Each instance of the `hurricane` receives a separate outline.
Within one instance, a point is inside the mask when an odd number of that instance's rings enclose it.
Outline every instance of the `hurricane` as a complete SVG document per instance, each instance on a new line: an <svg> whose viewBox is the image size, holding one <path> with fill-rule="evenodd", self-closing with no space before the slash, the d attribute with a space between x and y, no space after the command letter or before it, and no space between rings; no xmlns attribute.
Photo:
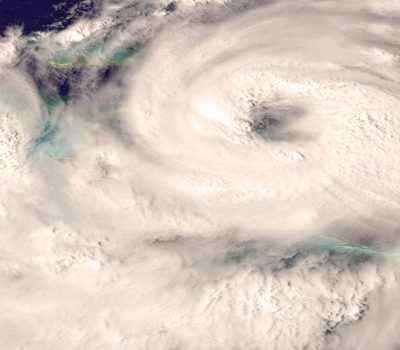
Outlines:
<svg viewBox="0 0 400 350"><path fill-rule="evenodd" d="M393 0L300 0L239 0L121 1L107 0L71 6L63 20L32 26L19 22L5 26L0 41L0 205L1 249L0 259L2 347L9 349L250 349L304 350L329 349L400 349L398 302L400 282L400 157L400 4ZM68 3L52 7L57 11Z"/></svg>

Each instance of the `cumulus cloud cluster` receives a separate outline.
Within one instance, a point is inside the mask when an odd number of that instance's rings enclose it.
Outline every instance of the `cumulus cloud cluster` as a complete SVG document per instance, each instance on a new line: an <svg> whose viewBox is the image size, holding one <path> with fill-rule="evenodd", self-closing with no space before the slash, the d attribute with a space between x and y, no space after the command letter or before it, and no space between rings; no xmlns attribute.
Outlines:
<svg viewBox="0 0 400 350"><path fill-rule="evenodd" d="M0 260L2 347L9 349L369 349L398 349L400 345L398 308L399 272L399 160L400 96L399 73L400 41L399 6L396 1L238 1L125 1L103 1L96 16L79 19L63 30L35 32L25 36L20 28L9 28L0 39L0 180L1 255Z"/></svg>

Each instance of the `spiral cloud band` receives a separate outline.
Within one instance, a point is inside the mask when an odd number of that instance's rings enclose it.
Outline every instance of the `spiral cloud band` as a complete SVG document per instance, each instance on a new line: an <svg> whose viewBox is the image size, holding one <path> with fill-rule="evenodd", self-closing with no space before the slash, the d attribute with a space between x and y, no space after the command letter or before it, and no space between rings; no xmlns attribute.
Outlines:
<svg viewBox="0 0 400 350"><path fill-rule="evenodd" d="M0 77L0 172L0 222L2 229L0 279L4 292L1 302L2 348L13 349L364 349L400 349L399 280L400 142L397 134L400 129L400 4L394 1L295 1L183 0L170 3L161 1L105 1L96 17L81 19L63 30L23 34L21 28L9 28L1 38Z"/></svg>
<svg viewBox="0 0 400 350"><path fill-rule="evenodd" d="M366 210L397 210L397 193L392 190L398 181L396 162L389 154L396 158L400 146L395 142L398 119L398 86L393 79L397 67L383 43L367 44L358 32L369 28L368 21L351 10L345 15L312 7L279 4L258 8L221 23L193 26L185 23L170 27L155 41L141 70L129 78L132 87L125 114L130 130L151 160L144 162L144 178L148 178L147 162L154 173L163 175L163 189L171 187L170 193L184 198L206 212L205 216L212 224L235 225L262 230L286 228L291 234L300 228L311 230L343 215L344 207L353 213ZM158 175L150 185L156 187L159 180ZM348 22L339 21L347 16Z"/></svg>

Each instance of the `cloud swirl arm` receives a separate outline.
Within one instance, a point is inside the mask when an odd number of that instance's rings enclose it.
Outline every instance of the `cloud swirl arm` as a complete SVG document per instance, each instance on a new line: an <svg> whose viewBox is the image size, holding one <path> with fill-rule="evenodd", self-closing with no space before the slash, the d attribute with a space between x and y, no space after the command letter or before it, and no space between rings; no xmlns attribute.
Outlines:
<svg viewBox="0 0 400 350"><path fill-rule="evenodd" d="M315 0L182 0L104 1L92 17L79 17L71 24L60 22L49 29L26 34L23 28L10 28L0 39L0 285L2 292L0 299L0 349L201 349L354 350L399 350L399 270L400 126L400 5L394 0L319 1Z"/></svg>

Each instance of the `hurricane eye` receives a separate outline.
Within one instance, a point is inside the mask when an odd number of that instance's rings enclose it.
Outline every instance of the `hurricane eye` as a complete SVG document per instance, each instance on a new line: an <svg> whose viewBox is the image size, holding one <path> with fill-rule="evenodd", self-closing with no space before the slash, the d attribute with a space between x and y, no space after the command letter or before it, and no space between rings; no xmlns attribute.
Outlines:
<svg viewBox="0 0 400 350"><path fill-rule="evenodd" d="M300 133L296 132L292 127L298 121L305 116L305 111L303 108L296 106L287 104L275 105L264 103L257 105L253 105L250 111L251 119L251 131L256 134L269 140L277 142L282 141L289 141L294 140L300 137Z"/></svg>

